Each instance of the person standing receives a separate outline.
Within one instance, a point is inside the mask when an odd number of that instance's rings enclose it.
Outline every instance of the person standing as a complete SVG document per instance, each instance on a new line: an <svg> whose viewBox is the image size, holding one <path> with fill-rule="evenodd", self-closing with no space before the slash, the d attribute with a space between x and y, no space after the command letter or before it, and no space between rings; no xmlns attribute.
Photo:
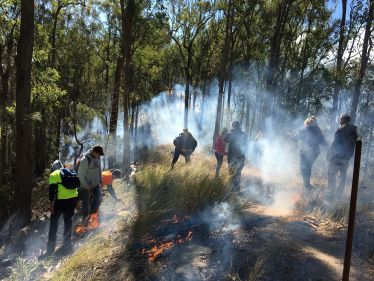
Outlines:
<svg viewBox="0 0 374 281"><path fill-rule="evenodd" d="M123 201L120 199L118 199L115 192L112 184L114 179L120 179L122 174L120 170L116 169L110 169L112 170L108 170L102 171L102 187L105 186L106 186L109 193L112 197L112 198L118 202Z"/></svg>
<svg viewBox="0 0 374 281"><path fill-rule="evenodd" d="M63 244L61 248L61 252L66 254L72 252L72 218L76 208L79 209L78 193L79 181L74 171L64 168L63 164L59 160L55 160L51 167L51 173L49 177L49 191L50 211L51 215L50 220L50 226L48 235L47 252L39 258L45 258L51 256L55 251L58 226L58 222L61 215L63 216L64 224ZM66 176L66 181L64 176Z"/></svg>
<svg viewBox="0 0 374 281"><path fill-rule="evenodd" d="M188 130L186 127L181 134L176 138L174 139L173 143L175 147L174 156L172 160L171 167L172 170L175 164L178 160L180 155L184 156L185 157L185 161L186 163L190 162L190 157L192 153L193 153L197 146L197 142L196 140Z"/></svg>
<svg viewBox="0 0 374 281"><path fill-rule="evenodd" d="M320 128L317 123L316 116L311 116L304 121L305 128L299 131L299 140L301 148L300 151L300 169L304 184L304 188L308 191L313 187L310 182L312 166L315 161L320 153L320 145L327 145L327 143Z"/></svg>
<svg viewBox="0 0 374 281"><path fill-rule="evenodd" d="M347 114L342 114L340 118L340 127L336 130L333 141L327 156L328 163L328 186L330 191L334 193L341 193L344 191L346 183L346 175L349 163L349 161L353 155L355 147L355 143L358 137L357 130L357 126L350 124L350 116ZM339 183L337 187L336 183L338 175L339 173Z"/></svg>
<svg viewBox="0 0 374 281"><path fill-rule="evenodd" d="M239 191L240 185L241 172L244 166L245 156L247 150L248 144L248 136L241 130L239 121L233 121L231 126L232 126L231 130L228 133L224 138L224 141L229 144L228 153L228 159L229 171L231 178L231 187L232 191Z"/></svg>
<svg viewBox="0 0 374 281"><path fill-rule="evenodd" d="M79 165L78 174L80 182L81 183L79 193L82 204L82 211L83 219L87 218L89 214L97 213L101 200L102 196L101 191L102 178L101 165L100 157L104 155L103 148L100 146L95 146L85 154L85 155L81 160Z"/></svg>
<svg viewBox="0 0 374 281"><path fill-rule="evenodd" d="M227 128L223 128L222 133L218 135L215 139L214 143L213 148L217 162L215 175L216 175L217 178L220 174L220 171L223 163L223 159L226 154L227 154L225 151L225 146L224 137L227 133L228 132Z"/></svg>

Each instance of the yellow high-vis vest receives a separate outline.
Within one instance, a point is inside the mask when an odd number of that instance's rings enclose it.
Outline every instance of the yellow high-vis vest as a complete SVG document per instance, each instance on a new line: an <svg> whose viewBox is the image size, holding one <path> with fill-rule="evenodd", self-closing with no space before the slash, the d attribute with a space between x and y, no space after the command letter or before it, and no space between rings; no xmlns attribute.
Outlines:
<svg viewBox="0 0 374 281"><path fill-rule="evenodd" d="M57 190L57 198L58 200L69 199L78 197L78 189L68 189L63 186L61 177L60 170L55 170L57 171L52 172L49 177L49 184L56 184L58 185Z"/></svg>

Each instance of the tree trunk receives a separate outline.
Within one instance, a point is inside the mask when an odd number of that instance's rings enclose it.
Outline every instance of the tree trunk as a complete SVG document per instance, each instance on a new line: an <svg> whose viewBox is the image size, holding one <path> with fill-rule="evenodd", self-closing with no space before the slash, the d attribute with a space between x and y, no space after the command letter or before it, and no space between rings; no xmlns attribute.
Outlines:
<svg viewBox="0 0 374 281"><path fill-rule="evenodd" d="M120 93L120 88L122 77L123 68L124 62L124 58L122 54L117 60L115 72L113 92L112 93L112 98L111 109L109 129L109 140L111 148L108 158L108 167L113 168L116 161L117 145L117 138L116 134L118 121L119 97Z"/></svg>
<svg viewBox="0 0 374 281"><path fill-rule="evenodd" d="M230 46L230 41L229 43L230 35L232 31L232 20L231 16L232 8L232 0L229 0L228 4L226 20L226 26L224 44L221 55L221 62L219 76L219 89L218 98L217 109L213 139L213 143L220 131L221 127L221 121L223 110L223 105L222 107L223 102L224 86L225 80L227 76L227 64Z"/></svg>
<svg viewBox="0 0 374 281"><path fill-rule="evenodd" d="M249 136L250 128L250 99L248 91L245 96L246 104L245 122L245 131Z"/></svg>
<svg viewBox="0 0 374 281"><path fill-rule="evenodd" d="M126 8L125 9L124 0L121 0L121 8L122 30L122 40L124 63L124 95L123 102L124 118L123 122L124 128L124 138L123 161L123 169L125 174L128 174L130 165L130 152L129 129L129 102L131 90L132 81L131 60L131 49L133 38L133 26L136 10L136 5L135 0L128 0Z"/></svg>
<svg viewBox="0 0 374 281"><path fill-rule="evenodd" d="M16 229L25 226L31 219L31 202L32 180L32 147L31 124L31 75L34 29L34 0L21 0L21 16L20 33L17 47L16 68L17 66L16 79L16 172L16 184L15 193L16 205L18 212L18 217Z"/></svg>
<svg viewBox="0 0 374 281"><path fill-rule="evenodd" d="M184 128L188 128L188 120L189 108L190 90L191 76L190 72L192 57L192 44L191 46L188 50L187 58L187 62L185 72L186 77L185 78L185 84L186 82L185 91L185 100L184 119Z"/></svg>
<svg viewBox="0 0 374 281"><path fill-rule="evenodd" d="M369 42L370 37L371 33L371 27L373 19L374 11L374 0L369 0L369 10L367 19L366 24L364 39L362 48L360 69L358 76L356 80L355 85L352 102L351 109L351 122L354 123L356 118L357 111L359 100L361 88L364 77L367 67L370 53Z"/></svg>
<svg viewBox="0 0 374 281"><path fill-rule="evenodd" d="M7 159L6 155L8 134L8 128L9 124L8 123L6 110L9 93L9 83L11 64L13 48L13 28L8 39L7 49L6 56L6 67L4 71L1 76L1 82L0 105L0 120L1 124L0 131L0 186L5 183L5 172L7 165Z"/></svg>
<svg viewBox="0 0 374 281"><path fill-rule="evenodd" d="M339 40L337 56L336 67L336 71L334 84L333 101L332 113L333 119L333 124L335 124L335 115L337 111L338 107L338 98L342 85L342 70L343 58L345 39L346 16L346 12L347 0L342 0L342 15L340 23Z"/></svg>
<svg viewBox="0 0 374 281"><path fill-rule="evenodd" d="M288 0L282 0L280 4L278 5L276 22L273 35L271 39L269 57L266 78L266 95L264 98L263 115L264 119L272 115L272 104L276 95L276 74L279 70L280 58L280 49L284 33L285 24L287 20L290 8L292 1Z"/></svg>
<svg viewBox="0 0 374 281"><path fill-rule="evenodd" d="M56 61L57 52L56 43L56 37L58 18L60 12L62 8L60 5L60 1L58 1L58 6L56 11L53 15L53 26L51 38L51 58L50 67L53 68L55 67Z"/></svg>

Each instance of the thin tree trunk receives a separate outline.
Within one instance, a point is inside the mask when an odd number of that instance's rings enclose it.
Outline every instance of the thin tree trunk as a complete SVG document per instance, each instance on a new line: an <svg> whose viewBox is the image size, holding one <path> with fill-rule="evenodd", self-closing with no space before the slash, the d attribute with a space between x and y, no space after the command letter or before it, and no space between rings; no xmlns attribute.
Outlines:
<svg viewBox="0 0 374 281"><path fill-rule="evenodd" d="M18 213L18 217L16 229L25 226L31 219L31 202L32 180L32 171L33 167L32 163L32 147L31 124L31 73L33 46L34 30L34 0L21 0L21 16L20 33L17 48L16 67L17 65L16 82L16 172L16 181L15 196Z"/></svg>
<svg viewBox="0 0 374 281"><path fill-rule="evenodd" d="M229 40L230 38L230 34L232 30L232 20L231 16L232 8L232 0L229 0L228 4L226 22L226 26L224 44L222 50L221 59L221 63L219 75L219 89L218 98L217 109L213 139L214 140L218 135L221 129L221 122L223 111L223 105L224 85L227 74L227 63L229 52L230 44Z"/></svg>
<svg viewBox="0 0 374 281"><path fill-rule="evenodd" d="M0 119L1 123L0 132L0 186L5 183L5 168L7 165L6 150L7 146L8 132L8 128L9 124L8 123L6 110L7 102L9 94L9 82L11 65L11 61L13 49L13 29L12 29L8 39L7 49L6 56L6 67L4 71L1 76L1 82L0 105Z"/></svg>
<svg viewBox="0 0 374 281"><path fill-rule="evenodd" d="M266 80L266 94L264 98L263 115L264 119L272 115L272 105L274 101L274 97L276 96L276 74L279 70L280 58L280 49L282 41L284 34L285 24L287 20L292 0L282 0L280 4L278 5L276 23L270 45L269 60L267 69ZM265 122L261 123L265 125Z"/></svg>
<svg viewBox="0 0 374 281"><path fill-rule="evenodd" d="M374 11L374 0L369 0L369 11L366 23L365 33L363 43L361 57L361 62L360 67L359 74L355 83L355 85L352 102L351 109L351 122L354 123L356 118L357 111L359 100L361 89L365 73L367 68L370 52L371 46L369 49L369 41L371 33L371 27L373 19Z"/></svg>
<svg viewBox="0 0 374 281"><path fill-rule="evenodd" d="M336 72L334 84L333 100L332 115L333 117L336 113L338 108L338 98L342 85L342 70L343 58L345 39L346 18L346 14L347 0L342 0L342 14L340 23L339 40L337 56L336 67ZM333 119L333 123L335 123L335 118L334 116Z"/></svg>
<svg viewBox="0 0 374 281"><path fill-rule="evenodd" d="M120 87L122 76L124 61L122 53L117 60L115 72L113 92L112 93L112 98L111 109L109 129L109 141L111 148L108 158L108 168L113 168L116 161L117 149L117 137L116 133L117 131L119 104Z"/></svg>
<svg viewBox="0 0 374 281"><path fill-rule="evenodd" d="M129 129L129 101L131 90L132 81L131 60L131 49L133 38L133 26L136 10L136 5L135 0L128 0L126 8L125 9L124 0L121 0L122 37L122 41L124 62L124 95L123 102L124 118L123 122L124 128L124 138L123 161L123 169L125 174L127 175L129 171L130 163L130 152Z"/></svg>
<svg viewBox="0 0 374 281"><path fill-rule="evenodd" d="M190 90L191 76L190 72L192 57L192 44L190 49L189 47L188 49L187 62L185 72L186 75L185 80L186 85L185 88L185 99L184 118L184 128L188 128L188 120L189 108Z"/></svg>
<svg viewBox="0 0 374 281"><path fill-rule="evenodd" d="M249 136L250 128L250 101L249 94L247 91L246 98L246 106L245 123L245 131Z"/></svg>
<svg viewBox="0 0 374 281"><path fill-rule="evenodd" d="M50 67L53 68L55 67L56 61L57 52L56 41L56 37L58 18L62 8L59 0L58 3L57 9L53 16L53 26L51 38L51 58Z"/></svg>

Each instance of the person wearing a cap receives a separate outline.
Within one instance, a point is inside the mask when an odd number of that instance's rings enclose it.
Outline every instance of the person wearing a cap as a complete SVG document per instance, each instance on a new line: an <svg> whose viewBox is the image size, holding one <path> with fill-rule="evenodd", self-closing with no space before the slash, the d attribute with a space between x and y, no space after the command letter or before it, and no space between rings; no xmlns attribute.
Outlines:
<svg viewBox="0 0 374 281"><path fill-rule="evenodd" d="M347 114L342 114L340 118L340 127L336 130L333 141L327 156L328 163L328 183L329 189L333 194L342 193L344 190L346 183L346 175L349 163L349 161L353 155L356 141L358 137L357 131L357 127L351 124L350 123L350 116ZM337 187L336 184L338 173L339 175L339 183Z"/></svg>
<svg viewBox="0 0 374 281"><path fill-rule="evenodd" d="M61 171L64 167L60 160L55 160L51 167L51 173L49 177L49 190L50 212L51 213L50 224L47 247L47 252L39 257L44 258L51 256L54 253L56 245L56 241L59 217L63 216L64 224L63 244L61 248L61 252L69 253L72 249L72 243L71 239L72 235L72 218L79 203L78 198L78 189L68 189L62 184Z"/></svg>
<svg viewBox="0 0 374 281"><path fill-rule="evenodd" d="M174 139L173 143L175 147L174 156L172 160L171 167L172 170L175 164L178 160L180 155L184 156L185 158L185 163L190 162L190 157L196 148L197 144L196 140L188 130L186 127L180 135L176 138Z"/></svg>
<svg viewBox="0 0 374 281"><path fill-rule="evenodd" d="M298 139L300 144L300 171L303 179L304 187L306 191L310 191L313 186L311 185L310 181L312 168L313 164L319 155L320 153L320 145L328 145L318 124L315 116L311 116L304 121L305 128L299 131Z"/></svg>
<svg viewBox="0 0 374 281"><path fill-rule="evenodd" d="M83 219L87 218L89 214L96 213L98 210L101 200L102 196L100 187L102 183L102 176L100 156L104 156L103 148L100 146L95 146L85 154L85 155L80 161L78 172L80 183L80 187L79 194L81 202L82 211Z"/></svg>
<svg viewBox="0 0 374 281"><path fill-rule="evenodd" d="M229 171L231 178L231 187L232 191L239 191L240 185L241 172L244 166L245 156L248 146L248 136L241 130L239 121L233 121L231 127L233 127L229 131L224 138L224 141L229 144L228 153L228 159Z"/></svg>

